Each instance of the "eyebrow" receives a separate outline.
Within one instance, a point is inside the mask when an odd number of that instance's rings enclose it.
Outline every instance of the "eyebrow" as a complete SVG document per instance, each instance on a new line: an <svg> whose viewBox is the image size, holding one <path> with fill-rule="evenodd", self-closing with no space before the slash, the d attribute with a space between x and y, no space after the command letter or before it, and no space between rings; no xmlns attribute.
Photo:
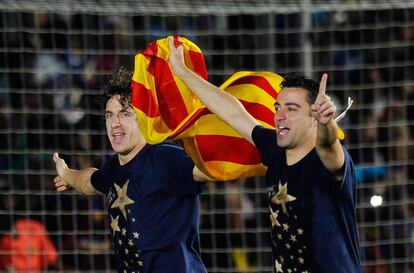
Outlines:
<svg viewBox="0 0 414 273"><path fill-rule="evenodd" d="M298 103L289 102L284 104L286 106L295 106L299 108L301 108L301 105L297 104ZM277 102L273 105L276 106L280 106L280 103Z"/></svg>
<svg viewBox="0 0 414 273"><path fill-rule="evenodd" d="M131 108L124 108L119 111L121 112L133 112L133 109Z"/></svg>
<svg viewBox="0 0 414 273"><path fill-rule="evenodd" d="M133 114L134 110L130 108L124 108L119 111L120 112L132 112ZM104 114L109 113L113 113L113 112L109 110L105 110L104 112L106 113Z"/></svg>

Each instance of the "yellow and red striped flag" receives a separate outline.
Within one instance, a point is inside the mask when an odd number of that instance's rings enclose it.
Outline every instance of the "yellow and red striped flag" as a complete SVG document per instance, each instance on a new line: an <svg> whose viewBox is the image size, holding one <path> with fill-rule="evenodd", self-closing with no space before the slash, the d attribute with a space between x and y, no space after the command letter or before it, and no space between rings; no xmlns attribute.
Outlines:
<svg viewBox="0 0 414 273"><path fill-rule="evenodd" d="M169 50L168 37L151 43L143 52L136 54L135 59L134 73L132 79L132 103L137 115L140 129L144 137L148 143L153 144L159 143L177 133L183 126L202 106L201 102L195 97L182 81L176 79L173 74L168 63ZM190 41L182 37L174 37L176 43L182 43L184 47L186 64L203 78L207 80L207 73L203 55L198 47Z"/></svg>
<svg viewBox="0 0 414 273"><path fill-rule="evenodd" d="M184 148L201 171L218 180L230 180L259 175L263 175L266 169L261 163L260 156L256 148L206 108L191 92L179 78L173 75L167 61L169 56L168 37L151 43L144 52L136 54L132 86L132 102L138 118L140 129L148 143L159 143L167 139L180 140ZM272 72L260 72L242 71L234 74L224 83L220 87L223 91L228 92L235 96L254 117L263 125L270 128L274 128L274 103L280 88L282 77ZM192 42L182 37L174 37L176 43L183 43L186 64L194 71L207 80L207 74L204 59L200 49Z"/></svg>
<svg viewBox="0 0 414 273"><path fill-rule="evenodd" d="M260 155L256 147L242 137L232 128L206 109L206 113L199 117L196 125L197 129L196 134L191 139L183 139L183 145L189 155L193 158L200 170L219 180L229 180L260 175L264 174L266 170L265 166L261 164L261 160ZM231 76L227 81L220 86L220 89L230 93L240 101L249 113L253 115L263 126L270 128L274 128L274 103L278 93L279 87L282 77L272 72L260 72L240 71Z"/></svg>

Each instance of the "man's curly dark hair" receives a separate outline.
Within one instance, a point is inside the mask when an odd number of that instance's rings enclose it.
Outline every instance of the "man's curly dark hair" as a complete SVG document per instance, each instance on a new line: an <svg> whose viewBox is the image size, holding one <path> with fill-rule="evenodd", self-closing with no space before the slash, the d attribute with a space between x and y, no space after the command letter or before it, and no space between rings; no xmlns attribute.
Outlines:
<svg viewBox="0 0 414 273"><path fill-rule="evenodd" d="M107 83L103 90L104 92L100 99L99 98L99 103L103 109L104 109L109 99L115 96L119 96L119 101L122 106L125 107L131 106L131 90L132 72L123 66L119 67L109 78Z"/></svg>
<svg viewBox="0 0 414 273"><path fill-rule="evenodd" d="M281 88L296 87L305 89L308 93L307 100L310 105L314 103L318 94L319 90L319 83L316 81L302 74L298 73L289 73L285 75L284 74L284 79L280 85Z"/></svg>

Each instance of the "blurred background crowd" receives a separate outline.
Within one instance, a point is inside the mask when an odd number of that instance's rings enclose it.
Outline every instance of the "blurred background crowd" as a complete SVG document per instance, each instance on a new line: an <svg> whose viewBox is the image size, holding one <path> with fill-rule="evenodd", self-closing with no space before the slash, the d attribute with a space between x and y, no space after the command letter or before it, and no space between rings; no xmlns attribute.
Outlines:
<svg viewBox="0 0 414 273"><path fill-rule="evenodd" d="M70 9L61 10L54 4L47 10L0 6L0 269L12 272L42 272L46 270L64 272L110 272L113 264L103 197L85 197L70 191L57 194L52 183L55 173L51 155L57 150L72 168L99 167L111 151L105 136L103 117L96 100L109 75L121 64L133 69L133 56L154 40L173 34L185 36L197 44L204 52L210 81L219 86L231 74L240 70L267 70L282 74L298 70L319 79L322 72L329 73L328 90L341 107L345 109L348 97L353 97L354 105L340 124L346 135L344 144L349 150L357 167L358 193L358 218L363 259L364 273L414 273L414 144L414 4L406 6L392 5L386 8L369 5L362 7L352 0L338 10L334 4L317 8L298 4L291 9L243 10L228 13L217 10L183 15L178 11L161 14L119 13L114 2L114 9L96 6L94 10ZM203 259L210 272L271 272L271 260L268 215L262 177L239 181L209 184L201 197L201 244ZM33 244L33 253L19 253L19 244ZM34 232L36 236L20 236L25 230ZM19 265L19 258L10 258L17 253L27 266Z"/></svg>

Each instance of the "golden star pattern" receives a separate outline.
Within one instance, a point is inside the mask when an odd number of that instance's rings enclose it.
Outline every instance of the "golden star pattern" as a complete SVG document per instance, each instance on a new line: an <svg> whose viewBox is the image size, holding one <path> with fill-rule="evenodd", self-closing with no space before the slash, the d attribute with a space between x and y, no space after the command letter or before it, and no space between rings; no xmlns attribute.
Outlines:
<svg viewBox="0 0 414 273"><path fill-rule="evenodd" d="M119 187L116 183L114 183L115 189L116 189L118 198L115 200L111 207L112 208L119 208L123 215L126 220L127 216L126 218L126 213L125 206L126 206L130 204L134 204L135 202L127 196L127 192L129 181L128 179L123 186L121 187L123 188Z"/></svg>
<svg viewBox="0 0 414 273"><path fill-rule="evenodd" d="M287 273L297 273L301 272L314 273L309 271L309 264L307 264L308 255L307 257L305 230L303 227L303 220L302 213L296 206L292 206L291 203L299 198L288 193L288 182L283 184L280 179L279 182L270 187L267 188L269 201L269 215L271 223L272 237L272 243L275 256L274 263L274 269L276 273L280 272Z"/></svg>
<svg viewBox="0 0 414 273"><path fill-rule="evenodd" d="M283 186L281 183L281 181L279 181L278 188L278 192L272 197L271 202L278 205L281 205L283 213L285 213L287 216L288 214L286 206L286 203L296 200L296 197L292 196L288 194L287 184L286 182Z"/></svg>
<svg viewBox="0 0 414 273"><path fill-rule="evenodd" d="M113 187L107 196L107 200L110 210L112 237L113 244L115 248L115 252L124 263L124 272L135 273L142 272L144 264L140 256L141 252L139 248L140 234L135 220L137 208L128 205L136 203L133 199L137 199L134 196L135 191L130 191L128 196L128 187L133 187L134 183L129 183L131 180L126 180L122 187L115 183L114 182Z"/></svg>

